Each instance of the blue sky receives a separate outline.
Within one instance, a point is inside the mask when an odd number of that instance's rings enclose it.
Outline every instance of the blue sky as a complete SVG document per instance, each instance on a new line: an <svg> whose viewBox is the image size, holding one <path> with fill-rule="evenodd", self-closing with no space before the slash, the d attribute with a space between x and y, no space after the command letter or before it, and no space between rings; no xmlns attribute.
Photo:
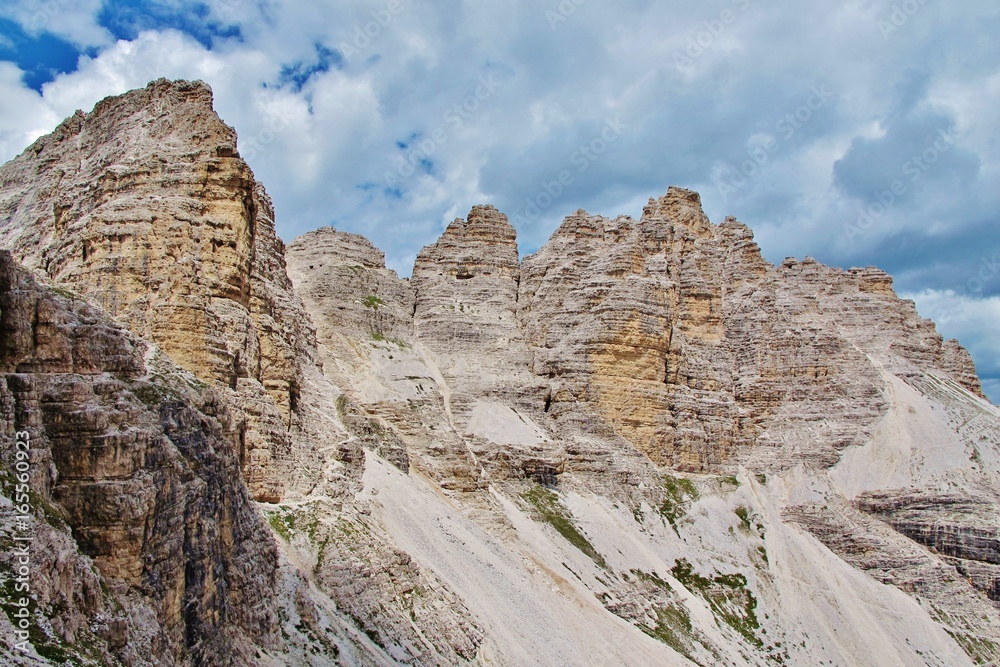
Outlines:
<svg viewBox="0 0 1000 667"><path fill-rule="evenodd" d="M326 224L365 234L386 251L390 266L407 275L417 251L475 203L492 202L514 221L523 253L537 250L564 216L580 208L606 215L639 215L644 202L675 184L698 190L713 221L732 213L752 227L768 260L809 255L835 266L877 265L893 273L899 293L915 300L921 313L970 348L994 402L1000 401L1000 126L996 109L1000 107L1000 7L995 3L948 4L923 0L850 0L838 3L743 0L679 2L573 0L308 2L297 0L17 0L0 5L0 159L9 159L72 112L160 76L203 79L213 86L220 115L240 132L241 151L276 201L279 231L285 239Z"/></svg>

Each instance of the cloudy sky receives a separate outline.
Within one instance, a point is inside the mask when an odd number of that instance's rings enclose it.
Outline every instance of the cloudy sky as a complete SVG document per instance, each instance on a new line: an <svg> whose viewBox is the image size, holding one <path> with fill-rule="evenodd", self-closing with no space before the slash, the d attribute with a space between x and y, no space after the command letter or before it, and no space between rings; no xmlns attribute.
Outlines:
<svg viewBox="0 0 1000 667"><path fill-rule="evenodd" d="M768 260L809 255L837 266L878 265L894 274L898 292L916 300L920 313L971 349L993 402L1000 401L1000 70L1000 5L994 2L943 3L938 0L847 0L842 2L591 0L370 0L5 0L0 7L0 160L11 158L73 111L160 77L202 79L213 87L219 114L240 133L240 149L276 201L279 231L285 239L326 224L367 235L388 254L389 265L408 276L416 252L476 203L492 202L513 220L524 254L538 249L564 216L580 208L605 215L640 214L643 203L675 184L698 190L713 221L732 213L753 228Z"/></svg>

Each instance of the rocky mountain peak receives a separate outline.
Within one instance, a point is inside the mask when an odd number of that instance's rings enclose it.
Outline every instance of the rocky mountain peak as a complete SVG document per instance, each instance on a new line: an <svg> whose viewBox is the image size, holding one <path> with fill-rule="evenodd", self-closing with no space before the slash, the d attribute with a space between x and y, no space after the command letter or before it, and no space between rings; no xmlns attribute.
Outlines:
<svg viewBox="0 0 1000 667"><path fill-rule="evenodd" d="M519 270L519 261L515 230L506 217L491 205L474 206L466 219L457 219L448 226L438 241L422 249L418 255L413 274L414 279L420 281L427 273L446 275L458 280L466 280L479 276L501 277L516 280Z"/></svg>
<svg viewBox="0 0 1000 667"><path fill-rule="evenodd" d="M304 383L301 367L315 358L315 338L285 271L284 246L274 231L273 208L269 197L236 151L236 134L213 111L211 89L203 83L160 79L141 89L103 100L91 112L77 115L0 169L0 243L12 251L17 260L53 282L83 294L138 335L150 340L200 379L230 392L241 408L240 460L255 498L279 500L290 485L291 432L300 427L299 394Z"/></svg>
<svg viewBox="0 0 1000 667"><path fill-rule="evenodd" d="M703 211L700 196L697 192L675 186L671 186L665 195L656 199L650 199L648 204L644 208L642 218L643 222L654 221L665 222L686 227L696 236L705 236L711 234L712 225Z"/></svg>
<svg viewBox="0 0 1000 667"><path fill-rule="evenodd" d="M385 269L385 254L363 236L346 232L327 226L302 235L295 240L297 250L305 260L310 261L309 270L315 270L322 265L323 259L335 259L344 264L354 264L373 269Z"/></svg>
<svg viewBox="0 0 1000 667"><path fill-rule="evenodd" d="M443 364L446 378L454 372L456 382L470 381L475 384L484 363L505 365L506 361L493 354L511 346L517 347L521 336L516 317L519 281L521 270L515 233L506 216L492 206L474 206L466 219L453 221L436 242L423 248L416 258L411 281L416 299L413 313L415 333L423 337L430 349L457 362ZM455 341L461 341L458 350Z"/></svg>

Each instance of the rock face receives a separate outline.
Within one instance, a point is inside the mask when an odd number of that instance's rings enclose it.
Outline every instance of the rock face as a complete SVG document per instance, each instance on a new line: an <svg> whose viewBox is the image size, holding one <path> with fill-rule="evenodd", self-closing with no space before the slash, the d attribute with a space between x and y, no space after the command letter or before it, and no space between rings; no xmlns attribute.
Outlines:
<svg viewBox="0 0 1000 667"><path fill-rule="evenodd" d="M530 373L530 355L517 315L520 268L514 230L505 216L491 206L476 206L465 219L452 221L438 241L422 249L417 256L411 281L416 295L413 322L414 336L440 374L438 382L444 395L449 418L479 472L478 484L487 484L491 473L501 476L543 474L545 469L557 465L547 439L531 418L541 412L545 397L544 384ZM522 423L524 432L510 432L507 425ZM506 446L498 451L498 439Z"/></svg>
<svg viewBox="0 0 1000 667"><path fill-rule="evenodd" d="M244 487L237 485L236 434L232 417L214 393L164 359L156 359L156 352L81 300L45 291L4 252L0 253L0 399L4 410L5 438L12 442L15 429L31 434L31 471L40 540L31 583L37 584L37 608L53 625L52 646L95 644L97 653L89 658L143 665L154 655L164 664L209 663L231 652L237 658L256 643L273 647L278 643L275 600L265 592L276 587L277 553L262 520L252 507ZM14 450L4 446L5 467L13 469ZM96 625L87 624L86 617L101 619Z"/></svg>
<svg viewBox="0 0 1000 667"><path fill-rule="evenodd" d="M476 207L419 254L409 284L385 269L381 255L360 238L328 228L299 238L289 247L289 272L316 324L327 374L349 395L351 409L379 419L386 451L406 451L408 465L454 493L482 525L504 526L516 521L483 490L536 499L533 483L573 493L598 493L625 503L641 516L644 507L656 508L683 540L683 518L701 491L662 479L656 465L723 476L745 469L779 477L774 493L818 493L852 517L838 533L824 529L807 504L786 503L781 515L792 525L803 525L861 571L918 596L933 617L953 619L945 625L976 660L1000 650L989 638L1000 620L987 599L996 584L991 556L971 547L958 556L956 543L979 545L984 538L957 539L976 521L990 521L997 501L973 474L962 483L978 490L967 518L917 511L923 526L936 525L937 543L922 529L909 529L835 489L824 490L825 469L844 476L842 457L878 439L894 404L888 374L916 387L942 377L969 402L982 394L966 352L954 342L944 343L911 304L895 297L889 276L876 269L833 270L808 258L772 266L763 260L748 228L731 218L716 226L705 218L696 193L674 188L649 204L641 220L571 215L539 252L518 264L514 233L504 216L491 207ZM662 620L680 603L669 594L685 570L675 559L669 584L646 586L604 571L595 585L608 610L657 636L670 634L669 645L695 660L708 645L721 652L726 640L685 640ZM876 568L851 556L864 543L886 556ZM808 469L813 491L778 491ZM927 554L918 568L912 559L927 546L942 555ZM589 532L570 539L588 553ZM736 594L722 586L713 592L735 604ZM565 510L541 502L542 518ZM785 530L759 517L758 530Z"/></svg>
<svg viewBox="0 0 1000 667"><path fill-rule="evenodd" d="M330 324L325 333L336 332L358 338L369 337L374 340L389 340L409 335L413 316L414 298L412 288L386 267L384 254L362 236L344 233L328 227L303 235L294 241L297 264L289 269L295 277L296 291L308 293L330 309L316 314L321 320ZM322 343L335 346L331 338L323 338Z"/></svg>
<svg viewBox="0 0 1000 667"><path fill-rule="evenodd" d="M0 241L15 257L0 256L0 404L4 411L3 461L13 462L17 428L32 430L32 518L40 568L32 574L35 661L4 644L0 656L13 664L56 663L63 653L84 664L739 665L810 664L989 665L999 660L1000 411L984 401L970 356L892 292L892 278L875 268L835 270L808 258L771 265L763 259L750 230L731 217L716 225L703 214L698 194L675 187L648 204L640 220L572 214L538 253L519 261L515 230L496 208L478 205L420 252L409 281L386 268L383 254L364 238L327 227L304 235L286 248L275 236L271 203L236 151L236 135L215 116L204 84L160 81L76 115L0 170ZM7 545L19 530L13 487L5 482L0 500L0 541ZM17 621L5 568L0 588L0 635L12 632Z"/></svg>
<svg viewBox="0 0 1000 667"><path fill-rule="evenodd" d="M617 433L656 462L694 470L729 460L742 437L739 411L731 391L734 360L725 340L722 263L726 252L718 242L695 194L673 189L669 195L647 207L641 222L622 217L613 221L579 212L566 220L540 252L526 259L519 310L534 357L534 373L551 378L551 411L555 416L578 409L601 414ZM753 264L744 268L753 279Z"/></svg>
<svg viewBox="0 0 1000 667"><path fill-rule="evenodd" d="M615 431L656 462L687 470L723 470L730 462L754 460L756 465L788 466L808 458L832 466L843 448L865 441L882 411L877 369L866 357L898 369L940 369L980 396L981 388L969 370L968 355L955 343L944 344L929 322L919 319L912 304L895 298L888 275L874 269L839 271L810 260L789 260L776 269L763 261L748 229L733 219L714 226L703 216L697 194L673 188L665 197L650 202L639 222L626 217L610 220L580 212L566 220L541 251L525 260L518 310L534 355L534 373L551 378L552 410L556 415L581 408L602 414ZM811 431L816 445L805 450L787 447L790 437Z"/></svg>
<svg viewBox="0 0 1000 667"><path fill-rule="evenodd" d="M491 206L473 208L466 220L458 219L451 223L438 241L419 252L414 268L412 282L416 295L413 319L415 331L431 351L448 359L442 369L449 384L459 384L481 394L497 391L497 377L512 365L523 365L526 358L517 359L516 355L526 351L516 317L520 268L514 230L504 215ZM492 367L499 360L504 368Z"/></svg>
<svg viewBox="0 0 1000 667"><path fill-rule="evenodd" d="M292 453L302 381L300 365L310 363L314 344L308 321L293 295L284 269L283 246L274 233L272 203L236 151L236 134L213 112L211 90L202 83L172 83L161 79L140 90L101 102L90 114L77 113L0 170L0 242L24 265L89 298L137 334L152 341L200 379L229 389L240 407L240 460L253 495L262 500L280 500L292 476Z"/></svg>

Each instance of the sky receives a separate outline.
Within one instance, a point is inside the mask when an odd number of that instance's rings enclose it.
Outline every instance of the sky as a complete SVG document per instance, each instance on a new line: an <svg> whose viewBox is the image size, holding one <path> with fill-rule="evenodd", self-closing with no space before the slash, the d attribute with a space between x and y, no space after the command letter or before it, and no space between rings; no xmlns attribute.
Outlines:
<svg viewBox="0 0 1000 667"><path fill-rule="evenodd" d="M0 6L0 161L9 160L71 113L159 77L201 79L212 86L219 115L239 132L240 151L275 201L279 234L286 240L326 224L366 235L385 251L389 266L408 276L416 253L477 203L493 203L514 223L523 255L538 250L565 216L581 208L595 214L640 216L643 204L675 185L698 190L713 222L732 214L750 226L769 261L808 256L838 267L877 265L894 275L896 290L971 351L992 402L1000 402L1000 51L1000 3L984 1L848 0L842 2L591 0L337 0L5 0Z"/></svg>

